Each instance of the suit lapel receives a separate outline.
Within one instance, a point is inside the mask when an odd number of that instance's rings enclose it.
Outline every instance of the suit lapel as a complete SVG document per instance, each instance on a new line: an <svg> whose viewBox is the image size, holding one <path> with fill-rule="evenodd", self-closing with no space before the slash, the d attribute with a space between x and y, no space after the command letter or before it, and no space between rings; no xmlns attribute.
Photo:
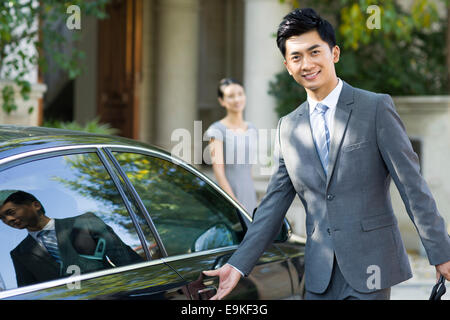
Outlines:
<svg viewBox="0 0 450 320"><path fill-rule="evenodd" d="M343 85L342 90L337 103L334 119L334 126L332 138L330 145L330 150L329 161L327 171L328 171L327 180L327 187L331 179L342 142L344 136L347 128L348 122L350 118L352 112L353 96L353 88L344 81L343 80Z"/></svg>
<svg viewBox="0 0 450 320"><path fill-rule="evenodd" d="M315 145L310 121L309 110L309 104L306 100L299 108L298 115L299 120L298 125L298 137L304 142L301 144L302 148L301 152L306 155L309 160L313 163L315 162L314 168L315 168L322 179L326 182L326 177L318 154Z"/></svg>
<svg viewBox="0 0 450 320"><path fill-rule="evenodd" d="M21 253L25 256L29 255L30 254L35 256L39 258L40 259L44 260L48 263L56 263L56 262L44 248L30 235L28 235L25 239L22 245L22 248Z"/></svg>
<svg viewBox="0 0 450 320"><path fill-rule="evenodd" d="M30 235L28 235L25 239L23 243L24 252L27 254L31 254L43 259L46 259L48 254L34 238Z"/></svg>

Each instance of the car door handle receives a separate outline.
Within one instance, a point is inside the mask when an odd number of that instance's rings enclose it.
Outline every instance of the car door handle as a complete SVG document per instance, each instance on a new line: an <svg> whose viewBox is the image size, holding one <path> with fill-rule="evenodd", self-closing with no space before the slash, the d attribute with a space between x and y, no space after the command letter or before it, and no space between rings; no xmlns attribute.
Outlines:
<svg viewBox="0 0 450 320"><path fill-rule="evenodd" d="M217 293L217 289L214 287L208 287L198 290L198 294L199 300L207 300L213 296Z"/></svg>
<svg viewBox="0 0 450 320"><path fill-rule="evenodd" d="M203 281L203 285L206 287L215 287L214 284L214 280L213 278L211 279L205 280Z"/></svg>

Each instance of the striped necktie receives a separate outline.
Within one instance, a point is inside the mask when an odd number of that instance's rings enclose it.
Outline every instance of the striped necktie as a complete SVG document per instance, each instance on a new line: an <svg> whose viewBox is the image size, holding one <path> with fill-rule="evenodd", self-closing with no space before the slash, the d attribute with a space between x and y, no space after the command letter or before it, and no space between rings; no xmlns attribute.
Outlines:
<svg viewBox="0 0 450 320"><path fill-rule="evenodd" d="M44 230L40 232L39 232L37 236L40 239L50 255L59 263L61 262L56 236L56 232L51 230Z"/></svg>
<svg viewBox="0 0 450 320"><path fill-rule="evenodd" d="M329 154L330 136L329 130L326 122L325 115L329 107L318 102L313 113L313 117L311 117L311 122L313 130L313 134L317 150L324 170L327 175L328 158Z"/></svg>

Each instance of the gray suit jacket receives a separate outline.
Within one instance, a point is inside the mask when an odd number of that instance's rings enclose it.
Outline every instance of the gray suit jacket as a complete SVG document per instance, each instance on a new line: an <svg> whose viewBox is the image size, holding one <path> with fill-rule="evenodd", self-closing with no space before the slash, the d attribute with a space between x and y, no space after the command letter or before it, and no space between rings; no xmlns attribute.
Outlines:
<svg viewBox="0 0 450 320"><path fill-rule="evenodd" d="M389 95L378 94L355 88L344 82L338 102L334 120L334 131L331 142L327 177L322 167L313 140L309 118L309 107L306 101L290 114L280 119L278 126L276 153L278 157L278 166L269 183L268 189L255 214L255 218L239 248L228 262L248 275L261 254L277 235L287 210L297 193L305 208L307 237L305 252L305 273L307 290L317 293L325 292L330 280L334 255L347 282L357 291L364 292L390 287L411 277L411 270L392 207L389 190L391 177L397 186L409 216L416 227L431 264L436 265L450 260L450 242L443 219L440 215L430 191L421 175L417 156L414 152L404 127ZM379 286L367 285L375 270L379 271Z"/></svg>

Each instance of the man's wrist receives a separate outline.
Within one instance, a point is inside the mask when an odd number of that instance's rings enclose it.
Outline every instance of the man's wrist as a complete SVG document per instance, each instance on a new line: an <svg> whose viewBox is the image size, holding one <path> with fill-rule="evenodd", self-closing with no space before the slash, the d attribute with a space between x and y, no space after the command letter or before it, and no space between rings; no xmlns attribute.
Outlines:
<svg viewBox="0 0 450 320"><path fill-rule="evenodd" d="M236 267L228 263L227 264L229 265L241 274L242 277L245 277L245 274L240 270Z"/></svg>

